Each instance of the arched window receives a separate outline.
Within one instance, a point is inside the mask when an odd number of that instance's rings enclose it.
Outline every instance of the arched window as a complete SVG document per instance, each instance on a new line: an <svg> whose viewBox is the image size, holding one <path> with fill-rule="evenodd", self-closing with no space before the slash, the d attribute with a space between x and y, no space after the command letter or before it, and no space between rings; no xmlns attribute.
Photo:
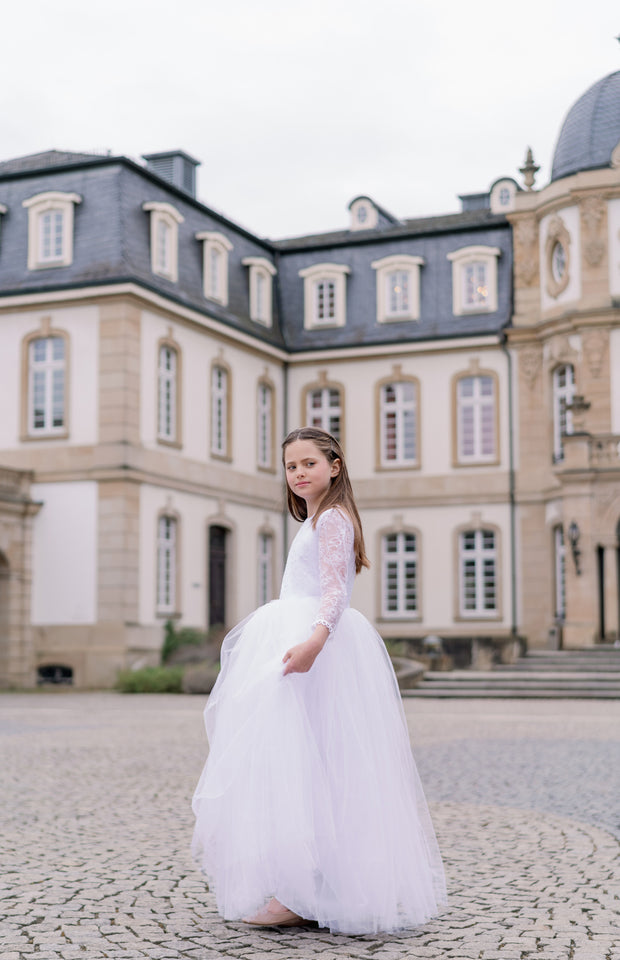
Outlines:
<svg viewBox="0 0 620 960"><path fill-rule="evenodd" d="M34 337L28 340L28 403L27 432L28 436L66 435L67 349L67 337L59 335L51 335L44 337Z"/></svg>
<svg viewBox="0 0 620 960"><path fill-rule="evenodd" d="M339 386L325 383L325 385L312 386L306 389L305 400L305 424L325 430L341 443L343 442L342 434L343 418L342 392Z"/></svg>
<svg viewBox="0 0 620 960"><path fill-rule="evenodd" d="M217 363L211 367L211 455L228 460L231 453L231 441L230 430L231 426L230 393L230 371L224 365Z"/></svg>
<svg viewBox="0 0 620 960"><path fill-rule="evenodd" d="M159 348L158 377L158 418L157 437L160 442L169 443L180 443L180 418L179 395L180 353L177 347L168 341L160 341Z"/></svg>
<svg viewBox="0 0 620 960"><path fill-rule="evenodd" d="M407 467L416 466L418 461L418 385L416 380L405 380L382 383L379 388L380 467Z"/></svg>
<svg viewBox="0 0 620 960"><path fill-rule="evenodd" d="M553 373L553 462L560 462L564 459L563 437L572 433L573 428L572 421L572 413L567 407L572 403L576 390L575 386L574 367L569 364L556 367Z"/></svg>
<svg viewBox="0 0 620 960"><path fill-rule="evenodd" d="M495 462L498 458L497 431L497 417L496 378L492 373L472 376L459 376L456 381L456 464Z"/></svg>
<svg viewBox="0 0 620 960"><path fill-rule="evenodd" d="M383 534L381 541L381 615L387 618L393 617L397 618L411 616L418 613L419 606L418 595L418 538L413 531Z"/></svg>
<svg viewBox="0 0 620 960"><path fill-rule="evenodd" d="M175 613L176 609L177 559L177 521L175 517L163 514L158 518L157 557L157 580L156 603L158 615L171 615Z"/></svg>
<svg viewBox="0 0 620 960"><path fill-rule="evenodd" d="M492 529L463 530L459 536L459 612L462 617L482 617L496 614L498 610L498 553L495 533Z"/></svg>

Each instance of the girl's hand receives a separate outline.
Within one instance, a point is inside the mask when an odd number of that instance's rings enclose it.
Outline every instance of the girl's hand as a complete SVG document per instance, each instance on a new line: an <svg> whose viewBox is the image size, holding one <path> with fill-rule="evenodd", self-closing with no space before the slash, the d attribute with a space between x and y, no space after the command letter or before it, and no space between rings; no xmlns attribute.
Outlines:
<svg viewBox="0 0 620 960"><path fill-rule="evenodd" d="M283 658L284 668L283 675L294 673L306 673L311 669L316 659L323 647L328 635L328 629L320 623L315 629L308 640L293 647L286 652Z"/></svg>

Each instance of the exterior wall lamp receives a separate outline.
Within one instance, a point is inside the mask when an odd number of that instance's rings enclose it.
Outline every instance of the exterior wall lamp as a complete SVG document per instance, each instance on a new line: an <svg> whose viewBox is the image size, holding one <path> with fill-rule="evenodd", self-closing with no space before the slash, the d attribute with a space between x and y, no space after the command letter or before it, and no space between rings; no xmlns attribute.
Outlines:
<svg viewBox="0 0 620 960"><path fill-rule="evenodd" d="M581 551L578 546L580 538L580 530L577 523L573 520L568 528L567 534L575 567L577 576L581 575L580 559L581 555Z"/></svg>

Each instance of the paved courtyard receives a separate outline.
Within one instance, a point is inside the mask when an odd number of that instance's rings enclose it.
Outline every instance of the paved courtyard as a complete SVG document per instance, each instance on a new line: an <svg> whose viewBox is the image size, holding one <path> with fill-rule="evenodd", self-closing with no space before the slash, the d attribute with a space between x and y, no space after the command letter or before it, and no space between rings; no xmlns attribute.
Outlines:
<svg viewBox="0 0 620 960"><path fill-rule="evenodd" d="M444 958L452 960L620 960L620 702L556 701L440 701L412 699L405 702L415 753L433 813L448 875L450 903L443 915L412 934L344 938L316 928L257 930L219 920L212 897L188 855L193 820L188 804L205 755L201 697L127 696L111 693L0 694L0 754L2 769L0 848L0 955L3 960L158 960L236 958L247 960Z"/></svg>

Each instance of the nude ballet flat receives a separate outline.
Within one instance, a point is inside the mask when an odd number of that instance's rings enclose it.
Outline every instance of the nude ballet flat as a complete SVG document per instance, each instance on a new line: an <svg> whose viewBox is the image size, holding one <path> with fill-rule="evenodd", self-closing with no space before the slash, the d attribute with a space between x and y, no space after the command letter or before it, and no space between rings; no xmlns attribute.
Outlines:
<svg viewBox="0 0 620 960"><path fill-rule="evenodd" d="M243 922L247 924L260 927L277 926L293 926L305 923L303 918L287 908L283 907L275 911L269 911L267 905L251 918L243 918Z"/></svg>

